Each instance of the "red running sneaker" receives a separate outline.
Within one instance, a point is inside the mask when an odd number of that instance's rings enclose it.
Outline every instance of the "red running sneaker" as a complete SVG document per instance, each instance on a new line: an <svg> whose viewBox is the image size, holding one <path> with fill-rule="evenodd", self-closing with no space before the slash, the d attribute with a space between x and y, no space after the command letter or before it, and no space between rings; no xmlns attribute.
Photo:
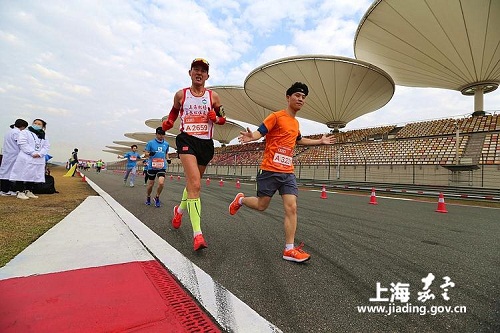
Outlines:
<svg viewBox="0 0 500 333"><path fill-rule="evenodd" d="M300 245L292 249L288 250L285 249L283 252L283 259L290 261L299 262L304 262L310 259L310 255L301 249L304 245L304 243L301 243Z"/></svg>
<svg viewBox="0 0 500 333"><path fill-rule="evenodd" d="M230 215L235 215L242 205L240 204L239 203L240 198L244 198L244 194L242 193L238 193L235 197L233 201L230 203L229 207L229 211Z"/></svg>
<svg viewBox="0 0 500 333"><path fill-rule="evenodd" d="M194 237L194 243L193 248L194 246L194 251L197 251L208 247L207 243L206 243L202 234L198 234L198 235Z"/></svg>
<svg viewBox="0 0 500 333"><path fill-rule="evenodd" d="M172 226L175 230L176 229L180 228L182 221L183 214L179 213L178 210L179 205L175 205L173 211L174 215L172 219Z"/></svg>

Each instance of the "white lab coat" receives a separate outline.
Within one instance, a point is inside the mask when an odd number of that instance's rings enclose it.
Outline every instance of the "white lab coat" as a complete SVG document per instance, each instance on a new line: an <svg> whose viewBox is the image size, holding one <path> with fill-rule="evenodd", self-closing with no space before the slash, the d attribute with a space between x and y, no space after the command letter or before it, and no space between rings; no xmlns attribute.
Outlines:
<svg viewBox="0 0 500 333"><path fill-rule="evenodd" d="M36 134L26 129L19 133L17 142L20 149L20 151L14 163L9 179L12 181L20 181L40 183L45 183L45 166L46 164L45 157L48 153L50 146L48 139L39 139ZM41 154L41 157L34 158L32 155L36 153Z"/></svg>
<svg viewBox="0 0 500 333"><path fill-rule="evenodd" d="M15 161L19 153L20 149L17 143L18 136L21 131L18 127L14 127L7 132L4 137L3 149L2 154L2 161L0 167L0 179L4 179L8 180Z"/></svg>

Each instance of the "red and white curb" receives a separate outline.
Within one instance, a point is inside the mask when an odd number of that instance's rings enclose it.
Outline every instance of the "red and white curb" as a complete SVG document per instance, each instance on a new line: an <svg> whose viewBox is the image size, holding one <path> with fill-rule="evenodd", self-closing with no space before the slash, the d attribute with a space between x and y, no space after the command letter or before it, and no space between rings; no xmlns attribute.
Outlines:
<svg viewBox="0 0 500 333"><path fill-rule="evenodd" d="M138 331L190 331L219 332L220 328L212 323L216 322L223 330L234 332L282 332L276 326L269 322L213 279L145 225L88 178L88 182L100 196L90 197L0 270L0 332L48 332L63 331L80 332L133 330ZM201 305L212 318L196 309Z"/></svg>
<svg viewBox="0 0 500 333"><path fill-rule="evenodd" d="M145 225L107 193L89 179L88 182L92 187L113 209L120 218L155 258L161 262L215 319L221 327L232 332L281 332L281 330L261 316L254 310L221 285L213 280L211 276L206 273Z"/></svg>
<svg viewBox="0 0 500 333"><path fill-rule="evenodd" d="M0 270L0 329L1 333L14 332L95 332L142 331L186 331L195 328L201 331L220 332L220 328L179 284L175 279L144 247L101 197L88 197L85 201Z"/></svg>

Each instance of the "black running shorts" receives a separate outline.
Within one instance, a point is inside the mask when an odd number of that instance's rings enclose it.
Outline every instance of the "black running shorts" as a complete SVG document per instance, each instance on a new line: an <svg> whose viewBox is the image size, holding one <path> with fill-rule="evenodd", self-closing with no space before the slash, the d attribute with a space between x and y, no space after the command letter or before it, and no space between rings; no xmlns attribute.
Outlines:
<svg viewBox="0 0 500 333"><path fill-rule="evenodd" d="M214 155L214 144L212 139L201 139L187 134L182 131L176 138L177 154L190 154L196 156L198 165L207 166L212 159Z"/></svg>
<svg viewBox="0 0 500 333"><path fill-rule="evenodd" d="M156 177L165 177L166 171L166 169L150 169L152 170L147 170L147 176L149 180L155 180Z"/></svg>

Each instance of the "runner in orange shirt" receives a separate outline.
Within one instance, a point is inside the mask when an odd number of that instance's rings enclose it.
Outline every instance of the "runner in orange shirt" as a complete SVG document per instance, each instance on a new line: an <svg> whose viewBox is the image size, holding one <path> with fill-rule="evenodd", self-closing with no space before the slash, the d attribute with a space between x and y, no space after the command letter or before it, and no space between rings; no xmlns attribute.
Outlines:
<svg viewBox="0 0 500 333"><path fill-rule="evenodd" d="M270 203L272 197L277 190L282 197L285 214L284 218L285 246L283 253L283 259L296 262L303 262L310 259L310 255L302 250L303 244L295 247L294 243L297 224L297 202L298 190L292 161L295 144L307 145L334 144L336 139L332 136L324 136L316 140L302 137L299 128L299 124L296 118L296 114L302 107L308 94L308 88L304 83L296 82L286 92L286 97L288 104L287 108L273 113L266 118L256 131L252 132L248 129L239 136L239 142L244 143L254 141L266 136L266 143L263 160L257 178L257 197L245 197L243 193L238 193L229 206L230 215L234 215L243 205L259 211L265 211Z"/></svg>

